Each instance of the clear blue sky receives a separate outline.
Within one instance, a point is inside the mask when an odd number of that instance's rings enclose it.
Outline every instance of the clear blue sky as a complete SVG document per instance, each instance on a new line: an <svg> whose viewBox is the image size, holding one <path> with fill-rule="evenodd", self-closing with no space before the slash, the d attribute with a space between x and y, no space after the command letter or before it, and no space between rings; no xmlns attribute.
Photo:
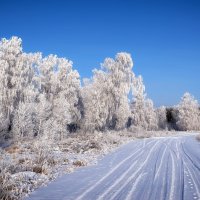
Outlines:
<svg viewBox="0 0 200 200"><path fill-rule="evenodd" d="M125 51L131 53L134 60L134 71L136 75L140 74L143 76L148 96L153 99L156 106L165 105L172 105L177 103L184 92L189 91L200 101L200 1L190 0L186 1L182 0L151 1L135 0L64 0L45 0L0 0L0 37L10 38L13 34L22 38L24 51L29 52L41 51L45 56L51 53L70 59L74 62L74 68L78 70L82 78L92 76L92 68L98 68L105 57L114 57L117 52Z"/></svg>

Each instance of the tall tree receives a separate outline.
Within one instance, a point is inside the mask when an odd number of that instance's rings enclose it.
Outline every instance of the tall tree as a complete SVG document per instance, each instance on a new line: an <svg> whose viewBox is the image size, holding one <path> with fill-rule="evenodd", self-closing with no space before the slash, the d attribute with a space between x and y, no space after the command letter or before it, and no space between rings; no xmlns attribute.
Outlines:
<svg viewBox="0 0 200 200"><path fill-rule="evenodd" d="M117 129L124 128L128 118L130 111L129 106L128 95L130 91L131 82L134 75L132 71L133 63L130 54L126 53L118 53L114 59L110 58L106 58L102 66L101 70L93 70L94 74L92 79L87 81L82 91L85 110L85 125L87 129L95 129L102 130L106 128L113 128Z"/></svg>
<svg viewBox="0 0 200 200"><path fill-rule="evenodd" d="M37 54L27 54L22 52L22 43L21 38L13 37L9 40L3 38L0 43L0 67L1 71L0 78L0 92L1 96L0 101L2 115L5 120L7 129L11 130L13 125L14 113L18 108L20 103L27 101L31 101L36 97L29 95L29 90L30 88L34 89L33 84L34 71L34 67L33 67L36 63L37 59L39 55Z"/></svg>

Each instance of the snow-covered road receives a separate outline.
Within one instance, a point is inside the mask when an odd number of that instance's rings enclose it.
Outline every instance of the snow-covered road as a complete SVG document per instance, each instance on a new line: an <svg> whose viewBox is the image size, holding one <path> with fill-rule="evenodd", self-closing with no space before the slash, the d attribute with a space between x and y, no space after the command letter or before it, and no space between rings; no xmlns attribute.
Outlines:
<svg viewBox="0 0 200 200"><path fill-rule="evenodd" d="M177 136L175 137L157 138L138 140L129 143L121 147L114 152L106 156L95 166L82 168L71 174L65 175L50 183L47 187L43 187L32 193L28 199L31 200L87 200L138 200L184 200L200 199L200 142L196 141L194 136Z"/></svg>

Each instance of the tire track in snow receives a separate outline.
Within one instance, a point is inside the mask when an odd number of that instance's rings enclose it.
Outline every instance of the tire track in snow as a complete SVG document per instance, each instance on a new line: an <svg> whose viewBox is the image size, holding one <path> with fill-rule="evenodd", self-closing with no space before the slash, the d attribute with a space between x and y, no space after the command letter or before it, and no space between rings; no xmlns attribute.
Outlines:
<svg viewBox="0 0 200 200"><path fill-rule="evenodd" d="M136 179L133 185L131 190L129 192L126 198L126 200L130 200L134 197L132 197L137 187L137 186L142 179L141 175L139 175ZM145 168L143 167L147 166L148 160L149 162L150 156L154 153L154 155L157 151L159 154L159 150L156 149L155 152L153 152L153 151L158 143L156 144L155 144L154 148L153 146L149 153L143 164L144 165L140 167L140 169ZM153 167L156 168L156 162L155 163L155 167ZM153 182L152 184L151 182L151 188L152 186ZM156 147L159 148L160 148L160 146ZM155 169L154 170L154 174L155 173ZM156 160L159 158L157 156L157 159ZM139 168L138 171L139 173ZM152 183L152 178L151 181ZM160 141L159 142L160 144Z"/></svg>
<svg viewBox="0 0 200 200"><path fill-rule="evenodd" d="M172 170L171 177L172 177L170 190L169 195L169 200L173 200L174 199L175 187L175 161L172 153L170 151L170 155L172 163Z"/></svg>
<svg viewBox="0 0 200 200"><path fill-rule="evenodd" d="M169 159L169 154L167 157L167 166L165 172L165 176L163 176L162 183L163 188L162 189L160 194L161 198L159 199L164 199L162 200L166 199L167 193L167 183L166 185L167 180L166 182L168 175L168 171L169 165L168 167Z"/></svg>
<svg viewBox="0 0 200 200"><path fill-rule="evenodd" d="M178 141L176 141L176 146L177 158L180 159L180 151L178 147L180 146L180 142Z"/></svg>
<svg viewBox="0 0 200 200"><path fill-rule="evenodd" d="M147 167L142 170L144 171L148 170L147 176L145 182L141 183L142 185L143 183L143 189L145 192L145 193L143 192L140 196L141 199L151 199L152 194L153 195L155 187L154 188L155 183L154 179L156 171L157 171L158 166L157 166L159 162L160 154L160 152L162 156L163 151L162 153L163 146L162 148L162 143L161 143L154 153L154 154L150 162L147 163L149 164L145 166Z"/></svg>
<svg viewBox="0 0 200 200"><path fill-rule="evenodd" d="M97 198L97 200L101 200L105 196L117 185L121 182L130 171L134 168L137 163L137 161L135 161L128 169L128 170L119 177L106 191Z"/></svg>
<svg viewBox="0 0 200 200"><path fill-rule="evenodd" d="M134 168L137 163L137 161L135 161L128 169L128 170L119 177L111 186L111 187L108 188L104 193L99 196L96 200L100 200L104 198L113 188L121 182L130 171Z"/></svg>
<svg viewBox="0 0 200 200"><path fill-rule="evenodd" d="M173 155L175 155L177 159L177 156L175 150L174 152L173 142L175 142L175 139L173 138L169 138L167 142L168 143L164 142L164 144L166 147L165 159L165 163L166 167L164 167L164 169L165 173L163 175L161 174L163 176L162 179L162 187L160 191L158 191L160 194L160 199L164 200L165 199L167 200L172 199L173 193L172 191L174 191L171 183L174 182L173 178L174 178L172 174L174 171L175 167L174 158L173 160ZM170 170L171 166L173 168ZM158 179L158 174L157 177ZM176 144L175 145L176 147ZM156 197L157 199L157 196Z"/></svg>
<svg viewBox="0 0 200 200"><path fill-rule="evenodd" d="M100 200L102 199L115 187L122 181L123 181L123 180L128 174L129 172L130 174L131 170L133 170L135 166L138 162L138 160L137 160L135 161L134 162L131 166L130 164L129 168L119 177L118 177L116 181L108 188L106 189L108 190L104 191L104 193L99 196L96 200ZM136 159L141 156L146 149L145 149L138 154L136 156L134 159ZM144 143L143 148L145 144L146 143ZM147 147L148 146L144 147L147 148Z"/></svg>
<svg viewBox="0 0 200 200"><path fill-rule="evenodd" d="M114 166L115 160L116 162L119 155L115 153L112 158L109 162L109 166L108 164L109 168L112 168L113 164ZM138 149L139 148L143 148L143 144L140 142L138 145L137 143L133 149L133 151ZM124 151L121 155L122 157L124 155Z"/></svg>
<svg viewBox="0 0 200 200"><path fill-rule="evenodd" d="M157 170L156 171L154 179L154 181L157 180L159 174L162 166L163 165L164 157L167 149L166 145L165 148L161 157L160 165L159 165Z"/></svg>
<svg viewBox="0 0 200 200"><path fill-rule="evenodd" d="M146 158L140 167L128 178L126 182L121 185L119 189L118 187L118 191L108 200L112 200L116 199L115 197L130 183L141 170L145 165L152 154L153 151L159 142L158 140L151 149L148 154Z"/></svg>
<svg viewBox="0 0 200 200"><path fill-rule="evenodd" d="M169 146L170 139L169 138L166 142L165 139L161 144L161 148L163 143L164 145L164 151L163 149L161 155L158 154L158 157L160 157L160 159L157 159L155 165L154 175L153 180L151 186L151 191L149 197L149 199L151 199L155 200L157 197L159 200L158 195L162 195L162 190L157 187L158 185L160 186L164 186L166 176L163 176L162 173L164 171L168 171L164 169L166 168L166 164L167 163L169 162L166 162L166 157L169 157L165 154L170 153L166 150L169 150L170 147Z"/></svg>
<svg viewBox="0 0 200 200"><path fill-rule="evenodd" d="M118 155L119 154L115 154L114 157L113 159L112 157L112 162L109 163L109 167L112 167L114 163L114 161L117 159ZM145 147L144 146L148 144L148 143L147 139L144 139L142 143L142 147L140 147L141 149ZM136 149L136 151L138 147L141 146L141 143L137 142L140 143L136 145L133 150ZM152 141L149 141L150 144Z"/></svg>
<svg viewBox="0 0 200 200"><path fill-rule="evenodd" d="M146 148L145 143L146 142L144 142L142 147L129 156L127 157L116 165L116 166L103 177L101 179L88 189L75 199L77 200L81 200L90 192L100 184L107 178L111 175L116 171L117 171L120 166L121 166L130 159L136 155L134 154L136 154L144 148ZM148 145L152 143L153 142L154 142L153 140L148 143L146 144Z"/></svg>
<svg viewBox="0 0 200 200"><path fill-rule="evenodd" d="M139 183L142 179L147 173L141 173L143 174L139 175L134 184L131 190L128 194L126 198L126 200L131 200L134 198L132 196L133 194L136 190Z"/></svg>
<svg viewBox="0 0 200 200"><path fill-rule="evenodd" d="M176 191L178 196L179 194L179 198L183 200L184 198L185 183L184 172L185 171L182 157L183 157L181 151L182 153L181 147L181 143L180 139L176 138L175 145L176 154L175 154L177 159L176 162L175 161L175 156L174 158L174 162L177 164L176 167L177 171L178 170L176 174L175 172L177 180L176 184ZM181 140L184 140L182 137ZM177 187L178 186L180 185L180 187ZM178 176L179 174L179 178Z"/></svg>
<svg viewBox="0 0 200 200"><path fill-rule="evenodd" d="M185 179L184 175L185 177L184 172L184 167L183 160L181 160L181 165L182 169L181 167L182 173L181 172L182 178L182 182L181 186L182 184L181 190L182 188L182 195L181 193L182 197L181 199L184 199L184 195L185 183ZM180 146L180 143L179 144Z"/></svg>

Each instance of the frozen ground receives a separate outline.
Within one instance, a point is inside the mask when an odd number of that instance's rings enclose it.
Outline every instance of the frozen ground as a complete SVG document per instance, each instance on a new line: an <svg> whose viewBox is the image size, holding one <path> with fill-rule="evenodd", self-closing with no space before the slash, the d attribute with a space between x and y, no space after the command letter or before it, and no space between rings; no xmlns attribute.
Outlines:
<svg viewBox="0 0 200 200"><path fill-rule="evenodd" d="M121 147L114 152L107 155L94 166L81 168L71 174L64 175L48 185L47 187L43 187L32 193L28 200L41 200L45 199L52 200L103 200L118 200L122 199L129 200L138 200L142 199L146 200L155 199L179 200L186 199L184 200L200 199L200 144L195 138L195 136L190 136L178 135L180 136L153 138L133 141Z"/></svg>

